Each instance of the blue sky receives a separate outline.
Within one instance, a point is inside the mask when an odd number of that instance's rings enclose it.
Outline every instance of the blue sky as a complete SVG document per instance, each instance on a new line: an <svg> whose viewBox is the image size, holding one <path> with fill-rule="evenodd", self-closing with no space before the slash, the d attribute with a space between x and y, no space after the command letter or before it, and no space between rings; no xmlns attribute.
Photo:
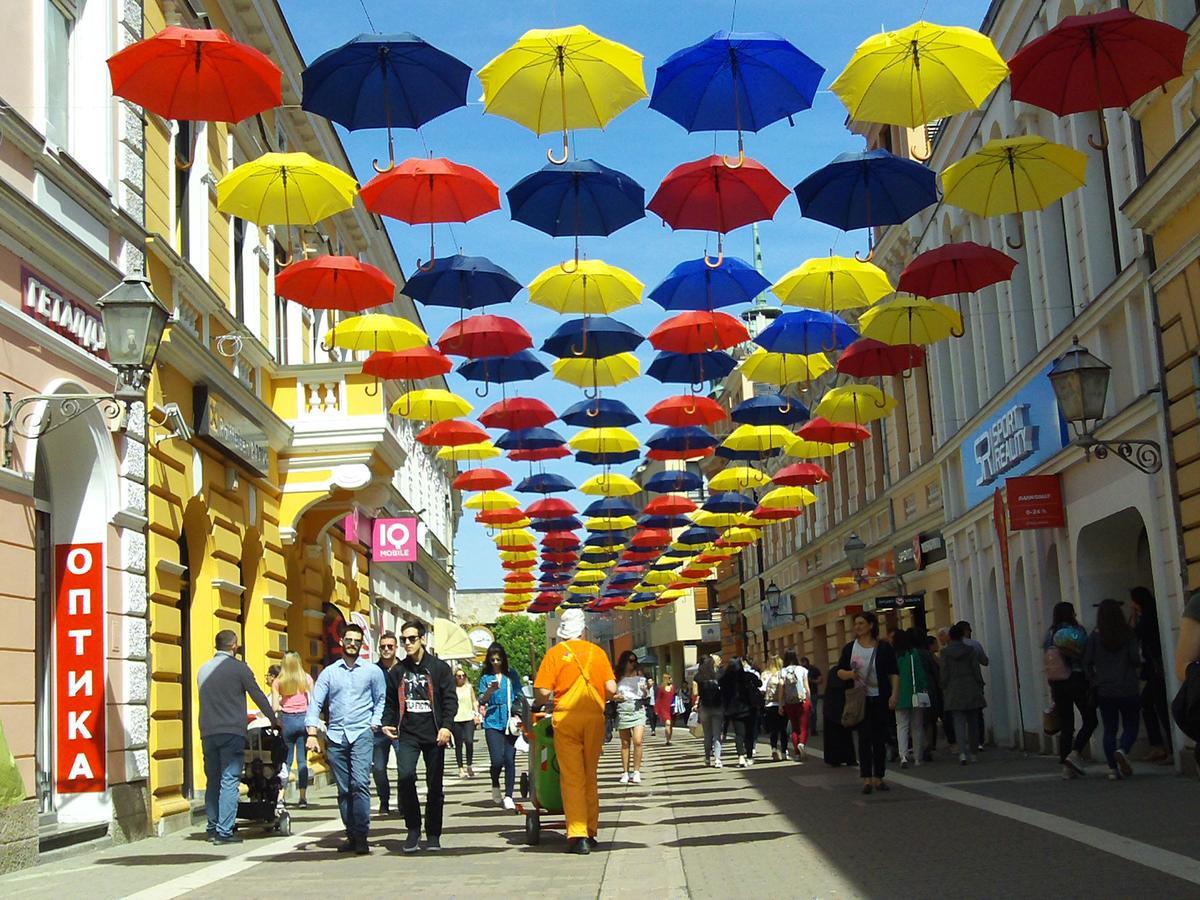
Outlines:
<svg viewBox="0 0 1200 900"><path fill-rule="evenodd" d="M644 53L647 89L652 89L655 67L672 53L732 24L739 31L774 31L786 37L827 70L813 108L796 116L794 128L782 121L746 138L747 153L765 164L789 188L842 151L861 149L863 140L844 129L845 108L827 89L861 40L874 32L902 27L918 19L978 27L986 10L987 0L778 0L634 2L627 0L535 3L464 0L454 4L416 0L363 0L377 32L412 31L477 70L529 29L580 24ZM545 163L545 149L556 146L557 134L540 138L507 119L483 114L478 81L472 78L467 107L448 113L416 132L395 131L397 158L434 154L481 169L504 190ZM645 187L647 200L673 166L714 152L713 133L689 134L642 102L623 113L604 130L576 133L574 152L627 173ZM437 228L438 255L446 255L456 243L468 254L488 256L526 283L545 268L571 256L571 239L554 239L509 219L506 207L469 223ZM652 214L607 238L584 238L582 251L632 271L651 289L679 262L705 251L706 235L691 231L671 232ZM794 196L784 202L774 220L760 225L765 275L773 280L809 257L834 250L844 254L865 245L865 234L847 234L801 217ZM358 0L337 0L338 15L331 15L329 0L280 0L297 41L307 60L371 28ZM461 588L498 586L503 576L491 539L467 514L458 534L456 576ZM565 319L530 303L523 291L511 304L486 310L515 318L531 332L536 345ZM384 131L341 132L359 178L364 184L373 173L370 159L387 155ZM428 229L392 222L389 229L406 273L428 252ZM676 390L644 376L606 393L624 400L638 413ZM558 412L582 398L579 390L546 376L508 391L540 397ZM668 314L648 299L642 306L621 311L617 317L646 334ZM458 314L435 308L422 311L426 329L434 341ZM751 229L746 227L726 237L726 253L752 259ZM600 470L566 461L547 464L577 483ZM451 387L476 403L476 415L499 395L475 399L472 386L451 374ZM718 152L736 152L736 136L726 132L717 136ZM516 481L529 472L529 465L500 462ZM644 371L654 353L647 343L639 352ZM644 440L657 426L642 424L631 429ZM585 497L566 495L582 509ZM574 430L554 423L566 437Z"/></svg>

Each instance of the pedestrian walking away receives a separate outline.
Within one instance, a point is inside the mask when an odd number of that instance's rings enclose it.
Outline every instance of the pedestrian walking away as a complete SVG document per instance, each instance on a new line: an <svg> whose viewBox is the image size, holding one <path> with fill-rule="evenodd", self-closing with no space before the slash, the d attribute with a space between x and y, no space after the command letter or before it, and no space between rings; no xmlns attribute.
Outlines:
<svg viewBox="0 0 1200 900"><path fill-rule="evenodd" d="M641 672L636 654L631 651L624 651L618 660L616 668L617 679L617 727L621 742L622 773L619 779L620 783L641 784L641 766L644 748L643 743L646 724L646 713L648 689L648 681Z"/></svg>
<svg viewBox="0 0 1200 900"><path fill-rule="evenodd" d="M1074 778L1086 774L1082 752L1097 727L1096 710L1084 669L1083 658L1087 641L1087 634L1078 622L1074 608L1069 602L1060 602L1052 609L1052 623L1043 644L1046 676L1049 683L1058 731L1059 761L1064 779ZM1077 708L1081 717L1080 731L1074 731L1074 712Z"/></svg>
<svg viewBox="0 0 1200 900"><path fill-rule="evenodd" d="M482 721L475 689L467 678L465 671L460 666L454 670L457 701L457 709L452 728L459 777L475 778L473 763L475 729Z"/></svg>
<svg viewBox="0 0 1200 900"><path fill-rule="evenodd" d="M779 657L773 657L766 664L762 673L762 690L764 701L764 722L772 751L772 761L780 761L786 756L788 747L787 741L788 721L782 710L782 673L783 664Z"/></svg>
<svg viewBox="0 0 1200 900"><path fill-rule="evenodd" d="M457 692L449 665L424 649L426 629L423 623L408 620L401 628L400 637L406 655L388 674L387 700L383 714L384 732L396 742L397 768L397 790L407 832L402 850L409 854L420 849L421 807L416 786L418 757L424 761L426 781L425 817L426 850L441 850L444 798L443 778L446 746L453 740L450 728L457 711Z"/></svg>
<svg viewBox="0 0 1200 900"><path fill-rule="evenodd" d="M513 790L516 773L516 742L523 719L524 696L517 675L510 671L507 653L502 645L494 642L489 646L485 659L485 673L479 680L480 702L483 707L483 726L490 759L490 772L493 803L514 811ZM504 779L503 793L500 784L501 773Z"/></svg>
<svg viewBox="0 0 1200 900"><path fill-rule="evenodd" d="M782 710L791 728L792 758L803 763L806 757L806 746L808 742L810 684L807 670L800 664L795 651L790 650L785 653L781 675Z"/></svg>
<svg viewBox="0 0 1200 900"><path fill-rule="evenodd" d="M1120 780L1134 774L1128 757L1138 736L1140 707L1139 674L1142 663L1138 650L1136 631L1127 623L1118 600L1107 598L1100 603L1097 610L1097 626L1088 639L1084 655L1084 669L1090 685L1097 697L1098 708L1103 726L1103 746L1111 780ZM1118 723L1121 730L1119 745L1117 740Z"/></svg>
<svg viewBox="0 0 1200 900"><path fill-rule="evenodd" d="M900 689L896 705L897 743L901 768L907 768L910 762L919 766L924 759L925 749L924 716L928 713L931 703L926 667L920 653L913 644L912 634L901 629L895 633L893 648L896 654L900 680Z"/></svg>
<svg viewBox="0 0 1200 900"><path fill-rule="evenodd" d="M923 715L923 729L925 733L925 745L923 761L932 761L934 752L937 748L938 722L943 716L944 708L938 655L940 651L940 645L935 635L922 635L914 629L914 634L918 636L925 649L919 655L926 669L926 680L929 687L931 704Z"/></svg>
<svg viewBox="0 0 1200 900"><path fill-rule="evenodd" d="M656 688L653 705L656 716L664 728L666 746L671 745L673 730L673 718L675 714L676 700L676 693L671 674L663 674L660 685Z"/></svg>
<svg viewBox="0 0 1200 900"><path fill-rule="evenodd" d="M808 657L802 657L799 664L808 671L809 691L809 736L817 736L819 732L818 722L820 718L818 706L822 695L821 686L823 673L819 667L811 663Z"/></svg>
<svg viewBox="0 0 1200 900"><path fill-rule="evenodd" d="M720 659L716 654L703 657L700 661L693 683L693 706L702 729L705 761L705 765L718 768L722 767L720 735L724 726L724 708L718 668Z"/></svg>
<svg viewBox="0 0 1200 900"><path fill-rule="evenodd" d="M974 761L975 753L979 745L978 716L985 704L983 680L978 652L965 641L965 630L960 622L950 628L950 641L940 654L941 678L945 708L954 718L954 727L958 742L959 764L966 765Z"/></svg>
<svg viewBox="0 0 1200 900"><path fill-rule="evenodd" d="M391 789L388 772L389 759L395 751L395 743L381 729L373 735L372 773L379 805L378 814L386 817L391 811ZM379 653L378 667L382 670L386 681L387 675L397 663L398 640L394 632L386 631L381 634L378 645Z"/></svg>
<svg viewBox="0 0 1200 900"><path fill-rule="evenodd" d="M310 695L314 686L313 679L303 670L301 656L292 650L285 654L279 674L273 681L271 687L271 704L280 720L282 736L287 748L285 782L295 773L298 792L298 808L307 808L307 795L308 773L306 743L306 721Z"/></svg>
<svg viewBox="0 0 1200 900"><path fill-rule="evenodd" d="M765 711L765 696L762 690L762 676L749 659L744 657L742 661L743 674L749 686L753 688L749 696L751 710L746 723L746 738L745 745L747 761L752 765L755 759L758 737L761 732Z"/></svg>
<svg viewBox="0 0 1200 900"><path fill-rule="evenodd" d="M646 716L646 723L650 730L651 737L656 735L659 719L656 706L657 694L657 686L655 680L647 670L645 666L641 666L639 670L645 681L646 689L646 695L644 699L644 705Z"/></svg>
<svg viewBox="0 0 1200 900"><path fill-rule="evenodd" d="M380 727L385 700L386 684L382 669L376 665L360 662L360 654L364 637L361 627L352 623L346 626L340 642L342 655L320 673L313 688L306 721L308 736L306 747L311 754L319 751L317 736L320 714L327 708L325 754L337 786L339 810L345 833L345 840L337 850L364 855L370 852L368 837L370 822L370 784L374 739Z"/></svg>
<svg viewBox="0 0 1200 900"><path fill-rule="evenodd" d="M1171 727L1166 684L1166 676L1156 603L1153 594L1143 586L1131 589L1131 624L1135 632L1142 661L1140 676L1144 683L1141 693L1141 707L1149 747L1146 761L1163 763L1172 761L1171 742Z"/></svg>
<svg viewBox="0 0 1200 900"><path fill-rule="evenodd" d="M748 738L749 720L756 708L756 695L761 696L759 688L760 684L758 677L751 672L746 671L740 658L734 657L729 662L720 676L720 689L725 723L732 727L738 758L738 767L746 767L752 765L753 761L748 752Z"/></svg>
<svg viewBox="0 0 1200 900"><path fill-rule="evenodd" d="M223 629L216 634L214 657L198 669L197 680L200 706L199 725L206 783L205 800L207 838L214 844L240 843L242 839L233 834L245 753L247 729L247 694L275 727L279 727L271 702L259 685L252 670L236 656L239 649L237 633Z"/></svg>
<svg viewBox="0 0 1200 900"><path fill-rule="evenodd" d="M535 702L542 706L553 700L552 724L554 729L556 757L559 763L564 814L567 824L568 852L586 855L598 845L599 812L598 767L603 745L605 702L617 695L616 679L608 658L601 648L582 639L586 617L581 609L568 609L562 613L556 635L558 642L547 651L534 680Z"/></svg>
<svg viewBox="0 0 1200 900"><path fill-rule="evenodd" d="M970 623L964 620L957 623L963 630L964 637L963 642L973 650L981 667L988 667L991 662L981 642L973 638L973 632ZM977 742L971 749L972 753L982 751L985 737L985 728L983 710L982 706L974 711L976 729L975 734Z"/></svg>
<svg viewBox="0 0 1200 900"><path fill-rule="evenodd" d="M884 783L887 739L890 730L890 712L895 709L899 688L899 675L893 648L885 641L879 640L879 626L877 617L872 611L856 614L853 620L854 640L846 644L839 659L837 677L864 691L863 717L857 726L860 774L863 782L862 793L869 794L874 790L886 791L890 788Z"/></svg>

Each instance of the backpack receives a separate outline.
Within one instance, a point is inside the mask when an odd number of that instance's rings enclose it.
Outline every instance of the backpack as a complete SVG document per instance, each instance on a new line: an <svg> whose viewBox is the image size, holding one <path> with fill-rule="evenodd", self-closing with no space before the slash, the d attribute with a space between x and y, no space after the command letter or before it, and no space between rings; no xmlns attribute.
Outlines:
<svg viewBox="0 0 1200 900"><path fill-rule="evenodd" d="M798 671L793 667L789 667L783 671L782 680L782 688L783 704L788 705L802 703L805 698L802 692L802 685Z"/></svg>
<svg viewBox="0 0 1200 900"><path fill-rule="evenodd" d="M699 681L698 686L699 697L701 703L705 708L712 709L718 709L722 707L723 698L721 688L719 682L715 680Z"/></svg>
<svg viewBox="0 0 1200 900"><path fill-rule="evenodd" d="M1187 669L1185 680L1171 704L1172 715L1177 725L1184 734L1195 741L1200 741L1200 663L1194 662Z"/></svg>

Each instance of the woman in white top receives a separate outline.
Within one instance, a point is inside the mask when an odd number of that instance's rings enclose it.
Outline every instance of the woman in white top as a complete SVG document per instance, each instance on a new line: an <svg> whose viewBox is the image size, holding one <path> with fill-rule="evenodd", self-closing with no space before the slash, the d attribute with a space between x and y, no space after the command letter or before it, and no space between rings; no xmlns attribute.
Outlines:
<svg viewBox="0 0 1200 900"><path fill-rule="evenodd" d="M641 674L637 657L632 651L625 651L619 658L616 670L618 681L616 699L617 705L617 726L621 741L622 774L619 780L623 784L630 783L639 784L641 780L640 770L643 752L643 738L646 721L646 701L649 689L646 678Z"/></svg>
<svg viewBox="0 0 1200 900"><path fill-rule="evenodd" d="M762 689L765 701L764 720L772 749L772 761L782 760L787 748L787 732L788 722L781 709L781 698L782 682L781 678L782 660L777 656L769 659L762 673Z"/></svg>
<svg viewBox="0 0 1200 900"><path fill-rule="evenodd" d="M790 650L785 653L781 675L780 697L782 713L791 726L792 757L802 763L806 758L806 745L808 741L810 710L808 674L807 669L800 665L795 650Z"/></svg>

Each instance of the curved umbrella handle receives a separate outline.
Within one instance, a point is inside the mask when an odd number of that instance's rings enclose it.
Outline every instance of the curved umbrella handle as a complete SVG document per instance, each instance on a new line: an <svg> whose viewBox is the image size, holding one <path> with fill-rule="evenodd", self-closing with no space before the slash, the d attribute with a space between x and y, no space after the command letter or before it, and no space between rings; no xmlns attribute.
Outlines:
<svg viewBox="0 0 1200 900"><path fill-rule="evenodd" d="M490 386L490 382L484 382L482 391L477 386L474 390L475 395L478 397L483 398L487 396L489 392Z"/></svg>
<svg viewBox="0 0 1200 900"><path fill-rule="evenodd" d="M416 269L421 272L427 272L432 270L436 264L436 259L432 257L425 263L422 263L419 256L416 261Z"/></svg>
<svg viewBox="0 0 1200 900"><path fill-rule="evenodd" d="M718 252L716 259L710 258L706 249L703 259L705 266L710 269L715 269L720 268L724 260L722 235L718 233L718 244L717 248Z"/></svg>
<svg viewBox="0 0 1200 900"><path fill-rule="evenodd" d="M584 321L584 325L581 331L581 345L577 348L572 344L569 349L572 354L576 357L582 357L585 353L587 349L587 330L586 325L587 319L585 316ZM593 379L595 382L595 363L593 363Z"/></svg>
<svg viewBox="0 0 1200 900"><path fill-rule="evenodd" d="M436 262L434 234L434 223L430 222L430 242L429 261L423 265L418 257L417 266L418 271L425 272L432 270Z"/></svg>
<svg viewBox="0 0 1200 900"><path fill-rule="evenodd" d="M923 155L918 151L916 147L910 146L909 149L911 158L921 163L927 163L931 158L933 154L932 148L931 146L929 152Z"/></svg>
<svg viewBox="0 0 1200 900"><path fill-rule="evenodd" d="M599 399L600 393L598 387L589 388L583 388L583 394L586 400L595 400Z"/></svg>
<svg viewBox="0 0 1200 900"><path fill-rule="evenodd" d="M1106 122L1104 118L1103 110L1097 110L1097 115L1099 123L1100 136L1099 140L1095 139L1093 135L1089 134L1087 138L1087 142L1094 150L1103 151L1107 149L1110 142Z"/></svg>
<svg viewBox="0 0 1200 900"><path fill-rule="evenodd" d="M393 170L396 165L392 132L390 125L387 130L388 142L388 151L389 161L387 167L380 167L378 159L373 159L372 164L374 169L377 173L382 174ZM385 104L388 95L385 90ZM390 120L390 109L386 111L389 113L388 117Z"/></svg>
<svg viewBox="0 0 1200 900"><path fill-rule="evenodd" d="M698 392L703 391L705 382L703 380L690 384L690 388L693 395L697 394Z"/></svg>
<svg viewBox="0 0 1200 900"><path fill-rule="evenodd" d="M745 164L746 158L744 150L739 149L739 152L735 162L731 162L729 155L722 155L721 159L723 165L727 168L734 170L741 168Z"/></svg>
<svg viewBox="0 0 1200 900"><path fill-rule="evenodd" d="M1019 250L1025 246L1025 232L1023 218L1020 213L1018 213L1020 225L1019 228L1019 238L1015 241L1010 237L1006 237L1006 243L1009 248L1015 250Z"/></svg>
<svg viewBox="0 0 1200 900"><path fill-rule="evenodd" d="M858 261L863 262L868 262L872 260L874 256L874 247L870 247L866 256L861 256L857 249L854 254L854 258Z"/></svg>
<svg viewBox="0 0 1200 900"><path fill-rule="evenodd" d="M374 397L379 395L380 391L380 386L379 379L375 378L372 382L372 386L365 387L364 392L367 397Z"/></svg>
<svg viewBox="0 0 1200 900"><path fill-rule="evenodd" d="M600 411L598 407L591 407L589 406L586 411L586 415L591 418L599 417Z"/></svg>
<svg viewBox="0 0 1200 900"><path fill-rule="evenodd" d="M562 138L562 154L561 158L555 156L553 148L548 149L546 155L549 162L556 165L563 165L568 161L569 155L569 145L567 132L564 130Z"/></svg>
<svg viewBox="0 0 1200 900"><path fill-rule="evenodd" d="M384 174L393 170L396 164L394 158L390 158L388 164L385 166L380 166L378 157L372 160L372 165L375 171L380 174Z"/></svg>
<svg viewBox="0 0 1200 900"><path fill-rule="evenodd" d="M559 267L561 271L567 274L572 274L578 271L579 265L578 258L568 265L568 261L560 262Z"/></svg>
<svg viewBox="0 0 1200 900"><path fill-rule="evenodd" d="M330 329L322 338L319 347L322 351L328 353L335 349L336 345L329 341L330 336L334 334L334 329Z"/></svg>
<svg viewBox="0 0 1200 900"><path fill-rule="evenodd" d="M190 170L194 163L195 152L198 139L198 131L193 121L189 152L186 159L182 158L176 152L175 157L175 164L177 169L185 172ZM176 120L181 123L188 120Z"/></svg>
<svg viewBox="0 0 1200 900"><path fill-rule="evenodd" d="M952 328L950 331L950 336L956 338L962 338L965 334L965 321L960 328Z"/></svg>

